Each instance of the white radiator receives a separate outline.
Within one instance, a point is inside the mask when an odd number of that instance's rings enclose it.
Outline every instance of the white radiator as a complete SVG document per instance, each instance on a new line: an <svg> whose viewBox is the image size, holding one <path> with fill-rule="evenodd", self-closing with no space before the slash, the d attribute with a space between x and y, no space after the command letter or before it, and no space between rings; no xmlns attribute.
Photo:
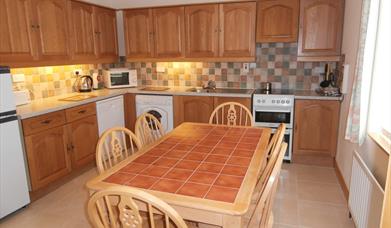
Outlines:
<svg viewBox="0 0 391 228"><path fill-rule="evenodd" d="M363 161L359 154L355 151L353 156L352 171L349 192L349 209L357 228L376 228L380 227L380 220L381 216L382 206L384 195L384 191Z"/></svg>

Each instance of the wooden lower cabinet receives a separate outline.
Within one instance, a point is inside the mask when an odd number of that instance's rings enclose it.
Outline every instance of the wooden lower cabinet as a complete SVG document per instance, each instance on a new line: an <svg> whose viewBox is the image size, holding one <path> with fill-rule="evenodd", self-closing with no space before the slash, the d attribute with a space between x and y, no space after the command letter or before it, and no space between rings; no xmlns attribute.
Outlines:
<svg viewBox="0 0 391 228"><path fill-rule="evenodd" d="M78 120L67 125L72 150L71 157L72 165L72 169L77 169L81 168L87 164L91 163L95 161L95 149L97 144L98 138L98 127L97 122L96 115L88 117Z"/></svg>
<svg viewBox="0 0 391 228"><path fill-rule="evenodd" d="M174 128L184 122L191 122L208 123L211 115L214 109L219 105L226 102L236 102L240 103L244 105L251 110L251 98L222 97L202 96L174 96Z"/></svg>
<svg viewBox="0 0 391 228"><path fill-rule="evenodd" d="M125 126L133 132L134 132L135 128L135 123L137 118L136 109L135 94L131 94L129 93L124 95L124 105L125 111L124 109L125 117Z"/></svg>
<svg viewBox="0 0 391 228"><path fill-rule="evenodd" d="M30 177L32 188L33 191L39 189L60 178L65 176L71 172L71 164L69 158L70 147L69 143L67 130L65 126L61 126L50 129L42 131L42 132L25 137L25 142L28 160Z"/></svg>
<svg viewBox="0 0 391 228"><path fill-rule="evenodd" d="M293 150L293 161L302 163L331 166L333 165L337 144L337 138L339 122L339 117L340 101L311 100L295 100L295 118Z"/></svg>
<svg viewBox="0 0 391 228"><path fill-rule="evenodd" d="M87 116L83 116L88 112L80 112L87 109L93 104L84 105L62 111L51 113L23 120L22 121L25 137L25 142L29 171L33 194L40 191L44 191L59 181L76 173L86 166L94 163L95 159L95 149L98 139L98 130L96 114L94 112ZM80 118L75 117L74 120L65 121L65 113L70 114L74 112L80 113ZM49 126L44 128L40 124ZM32 128L36 131L26 130ZM57 119L64 121L54 121Z"/></svg>

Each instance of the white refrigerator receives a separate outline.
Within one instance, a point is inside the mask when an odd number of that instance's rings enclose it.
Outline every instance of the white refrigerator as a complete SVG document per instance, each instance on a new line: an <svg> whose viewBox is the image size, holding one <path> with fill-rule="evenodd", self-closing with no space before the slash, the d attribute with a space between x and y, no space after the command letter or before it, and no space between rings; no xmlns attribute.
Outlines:
<svg viewBox="0 0 391 228"><path fill-rule="evenodd" d="M0 219L30 203L26 164L19 121L16 112L15 100L12 88L12 81L9 68L0 66Z"/></svg>

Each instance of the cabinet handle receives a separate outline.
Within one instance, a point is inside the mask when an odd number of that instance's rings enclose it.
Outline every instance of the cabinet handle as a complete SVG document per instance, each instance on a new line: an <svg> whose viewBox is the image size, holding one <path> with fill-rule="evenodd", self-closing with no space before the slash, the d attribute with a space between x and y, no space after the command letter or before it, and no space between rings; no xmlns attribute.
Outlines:
<svg viewBox="0 0 391 228"><path fill-rule="evenodd" d="M298 126L297 128L297 124L295 124L294 129L296 133Z"/></svg>
<svg viewBox="0 0 391 228"><path fill-rule="evenodd" d="M49 124L53 121L51 120L44 120L46 121L42 121L41 124Z"/></svg>
<svg viewBox="0 0 391 228"><path fill-rule="evenodd" d="M82 114L86 113L86 110L82 110L77 113Z"/></svg>
<svg viewBox="0 0 391 228"><path fill-rule="evenodd" d="M67 145L67 151L70 152L71 151L71 147L68 143Z"/></svg>
<svg viewBox="0 0 391 228"><path fill-rule="evenodd" d="M39 29L40 29L40 25L36 25L36 28Z"/></svg>
<svg viewBox="0 0 391 228"><path fill-rule="evenodd" d="M72 152L74 149L74 145L72 143L71 146Z"/></svg>

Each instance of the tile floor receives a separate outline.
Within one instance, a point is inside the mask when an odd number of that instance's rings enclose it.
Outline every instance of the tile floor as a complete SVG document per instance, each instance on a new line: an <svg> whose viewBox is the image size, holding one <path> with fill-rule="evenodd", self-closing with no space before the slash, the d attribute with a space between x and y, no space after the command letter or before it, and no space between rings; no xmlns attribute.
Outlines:
<svg viewBox="0 0 391 228"><path fill-rule="evenodd" d="M274 227L305 227L322 228L320 227L347 228L354 227L353 223L348 217L347 205L333 169L320 167L288 164L284 164L280 179L280 183L274 206L274 219L275 223ZM77 228L90 227L85 215L85 203L88 197L88 193L84 186L85 182L97 174L94 168L53 192L33 203L27 207L0 221L0 228L50 228L54 227L59 228Z"/></svg>

